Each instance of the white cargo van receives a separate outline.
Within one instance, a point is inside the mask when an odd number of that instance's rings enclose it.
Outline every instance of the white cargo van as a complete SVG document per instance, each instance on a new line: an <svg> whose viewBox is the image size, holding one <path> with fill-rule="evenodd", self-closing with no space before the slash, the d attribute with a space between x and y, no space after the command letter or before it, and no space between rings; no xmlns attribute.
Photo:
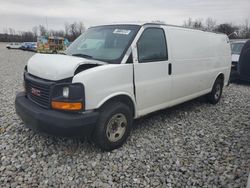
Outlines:
<svg viewBox="0 0 250 188"><path fill-rule="evenodd" d="M89 28L86 32L70 45L64 55L37 54L30 58L24 72L25 92L19 93L16 97L15 105L17 114L21 117L27 127L54 134L63 135L84 135L90 138L103 150L110 150L120 147L126 140L131 129L133 120L155 111L176 105L203 95L207 95L208 99L212 104L216 104L220 99L224 85L228 83L231 65L231 57L230 44L226 35L207 32L175 26L149 23L141 24L134 24L122 24L98 26Z"/></svg>

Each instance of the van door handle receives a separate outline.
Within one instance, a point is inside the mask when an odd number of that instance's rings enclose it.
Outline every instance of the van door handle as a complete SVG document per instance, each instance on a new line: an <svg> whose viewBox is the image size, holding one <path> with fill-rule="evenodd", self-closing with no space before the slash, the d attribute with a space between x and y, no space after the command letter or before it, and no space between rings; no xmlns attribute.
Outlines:
<svg viewBox="0 0 250 188"><path fill-rule="evenodd" d="M168 74L171 75L172 73L172 64L170 62L168 65Z"/></svg>

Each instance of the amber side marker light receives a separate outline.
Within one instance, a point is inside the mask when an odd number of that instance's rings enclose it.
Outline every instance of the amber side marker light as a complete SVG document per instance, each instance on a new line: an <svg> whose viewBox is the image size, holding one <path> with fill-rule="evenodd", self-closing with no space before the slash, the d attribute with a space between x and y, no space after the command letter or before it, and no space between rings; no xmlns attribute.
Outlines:
<svg viewBox="0 0 250 188"><path fill-rule="evenodd" d="M73 110L71 111L77 110L81 110L83 106L84 105L80 102L66 102L52 101L52 103L51 104L53 109L64 110Z"/></svg>

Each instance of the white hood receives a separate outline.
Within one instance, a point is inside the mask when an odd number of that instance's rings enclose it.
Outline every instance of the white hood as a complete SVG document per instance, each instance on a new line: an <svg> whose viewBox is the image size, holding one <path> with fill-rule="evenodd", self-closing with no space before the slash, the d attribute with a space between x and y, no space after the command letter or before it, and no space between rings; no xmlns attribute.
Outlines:
<svg viewBox="0 0 250 188"><path fill-rule="evenodd" d="M232 62L238 62L239 60L239 56L241 55L236 54L232 54Z"/></svg>
<svg viewBox="0 0 250 188"><path fill-rule="evenodd" d="M82 64L106 64L104 63L99 61L86 59L80 57L76 57L64 55L52 54L36 54L30 58L28 62L27 68L29 73L40 78L41 78L55 81L75 76L74 75L74 73L78 66Z"/></svg>

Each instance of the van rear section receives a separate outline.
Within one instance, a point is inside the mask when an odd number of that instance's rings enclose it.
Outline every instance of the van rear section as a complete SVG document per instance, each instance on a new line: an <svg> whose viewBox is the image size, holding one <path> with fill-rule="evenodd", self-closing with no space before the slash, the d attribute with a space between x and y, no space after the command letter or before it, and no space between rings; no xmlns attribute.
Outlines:
<svg viewBox="0 0 250 188"><path fill-rule="evenodd" d="M213 86L214 82L216 78L219 74L223 74L224 84L227 84L229 78L230 72L230 46L229 41L226 35L218 34L196 30L189 29L176 27L167 27L166 32L169 40L168 44L171 51L171 59L173 60L172 67L172 91L172 95L171 100L178 100L183 101L180 99L186 100L187 97L193 98L193 95L201 95L210 92Z"/></svg>
<svg viewBox="0 0 250 188"><path fill-rule="evenodd" d="M151 23L137 24L131 23L127 24L103 25L90 28L68 47L64 55L54 54L37 54L30 58L24 71L25 91L18 94L15 101L16 111L27 127L51 134L62 135L86 136L95 142L98 147L108 151L122 146L128 138L133 124L133 120L158 110L173 106L200 96L205 95L210 103L214 104L218 103L222 95L223 87L228 81L231 65L229 39L224 35L168 25Z"/></svg>

